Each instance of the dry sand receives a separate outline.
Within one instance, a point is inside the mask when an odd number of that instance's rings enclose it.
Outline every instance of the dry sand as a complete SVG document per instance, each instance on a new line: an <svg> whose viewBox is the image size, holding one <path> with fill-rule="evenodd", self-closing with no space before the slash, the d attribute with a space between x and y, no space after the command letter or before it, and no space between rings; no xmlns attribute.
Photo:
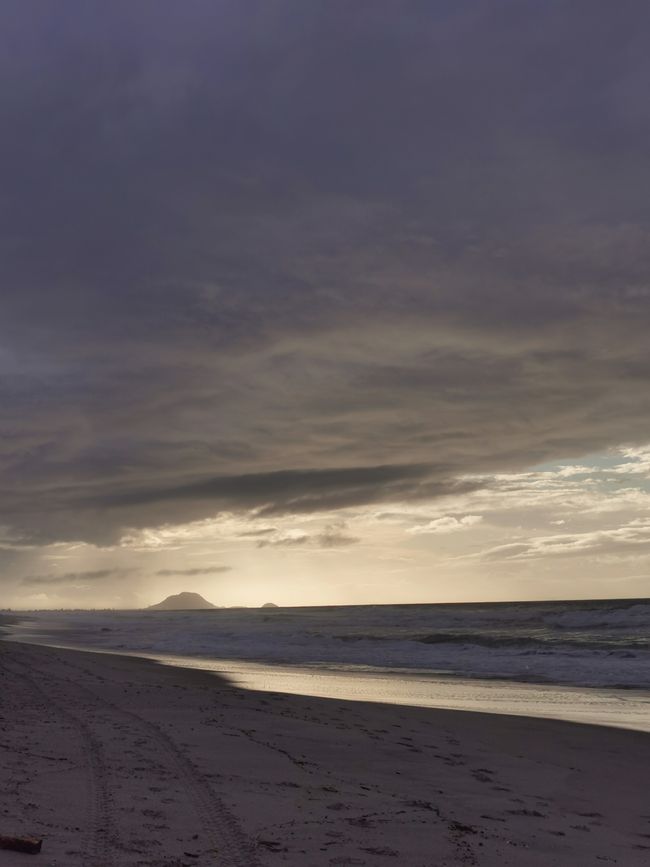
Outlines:
<svg viewBox="0 0 650 867"><path fill-rule="evenodd" d="M130 865L302 865L399 865L403 867L450 867L454 865L527 865L574 867L615 864L633 867L650 864L649 734L546 720L317 699L240 690L207 673L162 666L145 660L0 642L0 834L29 834L44 838L40 856L0 851L0 867L58 867Z"/></svg>

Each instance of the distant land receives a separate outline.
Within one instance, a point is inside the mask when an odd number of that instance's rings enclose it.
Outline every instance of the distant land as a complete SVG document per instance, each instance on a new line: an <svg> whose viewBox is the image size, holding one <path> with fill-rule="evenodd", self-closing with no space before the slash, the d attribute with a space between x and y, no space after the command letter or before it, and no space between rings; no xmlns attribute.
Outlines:
<svg viewBox="0 0 650 867"><path fill-rule="evenodd" d="M195 610L214 609L218 607L203 598L200 594L192 592L182 592L177 594L169 596L159 603L149 606L147 610Z"/></svg>
<svg viewBox="0 0 650 867"><path fill-rule="evenodd" d="M261 607L264 608L278 608L279 606L272 602L271 602L264 603Z"/></svg>

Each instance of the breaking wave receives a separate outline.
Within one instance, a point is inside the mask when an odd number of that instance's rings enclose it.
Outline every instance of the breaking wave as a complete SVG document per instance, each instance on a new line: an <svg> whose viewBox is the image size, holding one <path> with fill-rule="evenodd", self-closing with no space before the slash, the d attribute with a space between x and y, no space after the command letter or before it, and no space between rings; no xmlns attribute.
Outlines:
<svg viewBox="0 0 650 867"><path fill-rule="evenodd" d="M43 640L113 650L219 659L230 659L336 668L397 669L476 678L494 678L591 686L650 688L650 602L646 600L567 602L354 606L266 609L221 609L206 611L39 612L22 626L23 634Z"/></svg>

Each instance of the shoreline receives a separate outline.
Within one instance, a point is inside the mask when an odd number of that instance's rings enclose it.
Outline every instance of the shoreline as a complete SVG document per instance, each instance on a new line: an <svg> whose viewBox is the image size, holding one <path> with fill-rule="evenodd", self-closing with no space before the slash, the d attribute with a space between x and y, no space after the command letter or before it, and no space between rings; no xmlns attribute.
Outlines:
<svg viewBox="0 0 650 867"><path fill-rule="evenodd" d="M448 613L431 614L431 606L415 605L408 617L399 606L385 606L390 610L380 613L381 606L341 606L339 612L332 609L279 609L270 614L261 609L192 611L127 611L113 612L79 611L33 612L11 632L36 637L36 641L147 654L216 660L241 660L242 664L323 668L342 671L397 671L398 676L422 676L471 681L495 681L586 689L645 691L650 696L650 648L647 641L648 603L635 603L621 611L607 607L604 611L580 608L573 612L565 604L513 606L497 615L490 607L478 605L473 613L463 612L455 605L441 607Z"/></svg>
<svg viewBox="0 0 650 867"><path fill-rule="evenodd" d="M43 860L53 867L88 864L171 865L372 865L400 863L413 867L451 867L455 865L585 865L617 863L630 867L649 863L650 851L650 811L645 807L650 740L646 733L536 718L348 701L243 690L210 673L163 665L137 657L50 648L4 641L0 643L2 696L0 740L5 778L0 793L6 833L43 836ZM25 864L24 856L1 852L2 867Z"/></svg>
<svg viewBox="0 0 650 867"><path fill-rule="evenodd" d="M337 668L323 664L300 664L248 659L182 655L56 642L53 636L45 636L39 640L30 635L12 634L7 625L0 633L6 632L5 640L21 644L151 661L180 668L213 673L246 690L284 693L297 696L398 705L402 706L517 716L536 719L554 719L573 723L650 732L650 691L646 688L622 686L604 687L498 677L474 677L416 669L388 669L379 667Z"/></svg>

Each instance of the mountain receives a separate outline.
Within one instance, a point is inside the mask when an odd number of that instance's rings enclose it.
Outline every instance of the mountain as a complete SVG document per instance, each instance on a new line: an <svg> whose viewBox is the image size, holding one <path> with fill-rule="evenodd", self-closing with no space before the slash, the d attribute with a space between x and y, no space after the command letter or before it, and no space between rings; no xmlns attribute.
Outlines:
<svg viewBox="0 0 650 867"><path fill-rule="evenodd" d="M203 598L200 594L192 592L182 592L177 594L169 596L159 603L149 606L147 610L195 610L214 609L218 607Z"/></svg>

